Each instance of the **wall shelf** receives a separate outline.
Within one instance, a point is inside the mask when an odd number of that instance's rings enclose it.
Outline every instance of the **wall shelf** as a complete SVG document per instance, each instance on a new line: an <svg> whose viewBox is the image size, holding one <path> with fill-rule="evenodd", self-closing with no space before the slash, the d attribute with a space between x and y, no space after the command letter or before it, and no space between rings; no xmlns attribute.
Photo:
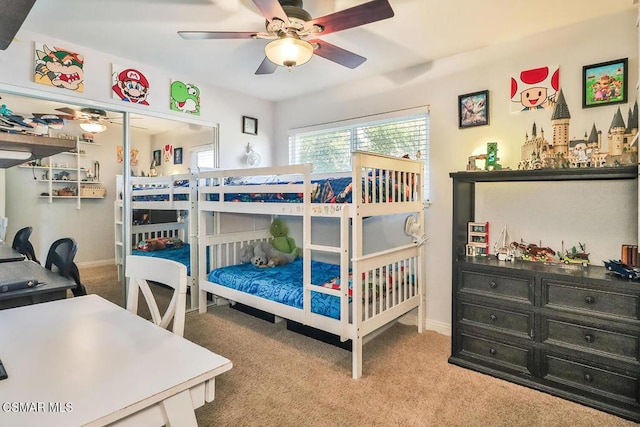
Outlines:
<svg viewBox="0 0 640 427"><path fill-rule="evenodd" d="M40 136L34 135L18 134L2 132L0 135L0 149L23 152L31 152L33 160L39 159L77 148L76 140ZM5 159L0 159L0 168L7 168L21 164L25 160Z"/></svg>
<svg viewBox="0 0 640 427"><path fill-rule="evenodd" d="M47 185L47 190L39 192L39 198L48 199L50 203L61 200L75 200L77 209L81 209L81 199L104 199L105 195L95 194L100 192L93 189L87 189L86 186L102 186L102 181L87 180L87 173L89 169L82 164L83 159L86 159L87 155L83 148L98 144L77 139L62 139L65 141L70 141L74 144L69 151L60 152L46 158L43 162L48 164L36 166L23 164L19 167L34 170L34 177L39 185ZM73 194L69 195L58 195L57 192L68 187L73 190ZM68 179L61 179L59 174L66 171ZM83 188L88 191L83 195ZM37 171L40 176L36 176L35 171Z"/></svg>

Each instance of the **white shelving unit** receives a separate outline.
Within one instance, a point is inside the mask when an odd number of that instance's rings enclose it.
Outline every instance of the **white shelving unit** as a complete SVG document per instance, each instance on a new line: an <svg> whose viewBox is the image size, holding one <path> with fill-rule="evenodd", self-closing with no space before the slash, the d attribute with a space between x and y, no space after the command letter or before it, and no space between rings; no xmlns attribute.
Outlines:
<svg viewBox="0 0 640 427"><path fill-rule="evenodd" d="M115 250L115 263L117 266L118 271L118 275L119 281L123 277L122 270L123 265L124 247L124 242L122 241L123 225L123 204L122 200L117 199L114 203L114 220Z"/></svg>
<svg viewBox="0 0 640 427"><path fill-rule="evenodd" d="M88 179L87 173L94 165L87 165L85 160L87 156L86 151L89 147L101 145L91 142L82 140L76 137L76 150L59 153L43 159L41 166L20 166L32 169L38 183L44 189L40 193L40 197L48 199L49 203L60 200L75 200L77 209L81 208L81 199L105 199L104 187L101 181Z"/></svg>

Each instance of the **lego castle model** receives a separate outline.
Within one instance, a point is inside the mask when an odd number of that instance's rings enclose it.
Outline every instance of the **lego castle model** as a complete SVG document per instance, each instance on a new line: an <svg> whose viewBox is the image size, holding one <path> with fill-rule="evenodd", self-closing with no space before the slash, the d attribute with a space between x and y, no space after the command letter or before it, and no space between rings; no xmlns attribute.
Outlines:
<svg viewBox="0 0 640 427"><path fill-rule="evenodd" d="M540 129L540 136L534 123L532 128L531 137L527 134L521 150L521 160L518 165L518 169L523 170L539 169L543 168L594 167L628 165L637 163L638 147L637 139L638 127L638 103L635 103L633 110L629 109L628 125L625 125L620 109L615 113L607 135L608 146L607 151L603 151L602 142L602 132L597 130L594 124L588 137L586 133L584 139L574 140L569 140L569 125L571 116L561 89L551 119L553 133L551 143L545 139L544 130Z"/></svg>

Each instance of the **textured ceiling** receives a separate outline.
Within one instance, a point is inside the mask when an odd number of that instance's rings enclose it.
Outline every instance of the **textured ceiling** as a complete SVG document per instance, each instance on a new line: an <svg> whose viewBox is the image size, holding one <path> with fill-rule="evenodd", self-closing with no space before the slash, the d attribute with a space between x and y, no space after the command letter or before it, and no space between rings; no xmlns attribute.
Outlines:
<svg viewBox="0 0 640 427"><path fill-rule="evenodd" d="M38 0L23 25L22 29L69 41L78 45L176 73L177 77L189 79L195 83L222 87L268 100L276 101L320 91L326 88L377 75L408 69L421 69L420 65L445 57L490 45L516 40L529 35L638 7L630 0L538 0L534 1L514 0L389 0L396 15L390 19L327 35L322 39L368 58L364 64L352 70L316 56L309 63L289 71L281 67L270 75L254 75L255 71L263 59L265 40L209 40L187 41L177 35L178 30L247 31L264 31L264 19L251 0ZM364 3L360 0L306 0L303 7L315 18Z"/></svg>

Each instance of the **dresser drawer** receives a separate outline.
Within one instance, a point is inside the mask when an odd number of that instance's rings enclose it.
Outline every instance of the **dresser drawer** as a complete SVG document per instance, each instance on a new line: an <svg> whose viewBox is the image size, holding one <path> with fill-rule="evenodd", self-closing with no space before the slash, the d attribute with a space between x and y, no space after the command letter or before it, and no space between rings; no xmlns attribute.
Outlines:
<svg viewBox="0 0 640 427"><path fill-rule="evenodd" d="M626 294L592 289L585 287L543 280L542 284L544 299L543 304L548 306L563 307L591 313L596 312L636 320L640 319L640 295Z"/></svg>
<svg viewBox="0 0 640 427"><path fill-rule="evenodd" d="M548 354L543 354L542 375L544 379L568 387L575 388L635 406L639 404L640 375L631 372L613 371L574 361Z"/></svg>
<svg viewBox="0 0 640 427"><path fill-rule="evenodd" d="M461 270L460 274L459 287L460 291L470 292L493 296L499 298L510 299L533 304L534 300L533 293L533 278L523 278L504 275L499 275L488 272L469 271Z"/></svg>
<svg viewBox="0 0 640 427"><path fill-rule="evenodd" d="M639 344L640 334L635 334L623 333L556 320L555 319L543 318L542 327L543 342L558 345L565 347L578 347L582 350L589 352L602 354L608 356L613 356L626 359L631 362L640 362L639 351Z"/></svg>
<svg viewBox="0 0 640 427"><path fill-rule="evenodd" d="M532 375L533 369L533 349L511 344L507 344L484 338L468 335L463 332L457 337L460 341L458 346L460 356L472 359L483 364L488 364L497 365L503 369L514 370L528 375Z"/></svg>
<svg viewBox="0 0 640 427"><path fill-rule="evenodd" d="M497 329L503 332L514 334L532 339L533 329L533 314L509 310L502 309L481 305L475 303L461 302L458 309L459 321L464 324L473 324L478 325L492 329Z"/></svg>

